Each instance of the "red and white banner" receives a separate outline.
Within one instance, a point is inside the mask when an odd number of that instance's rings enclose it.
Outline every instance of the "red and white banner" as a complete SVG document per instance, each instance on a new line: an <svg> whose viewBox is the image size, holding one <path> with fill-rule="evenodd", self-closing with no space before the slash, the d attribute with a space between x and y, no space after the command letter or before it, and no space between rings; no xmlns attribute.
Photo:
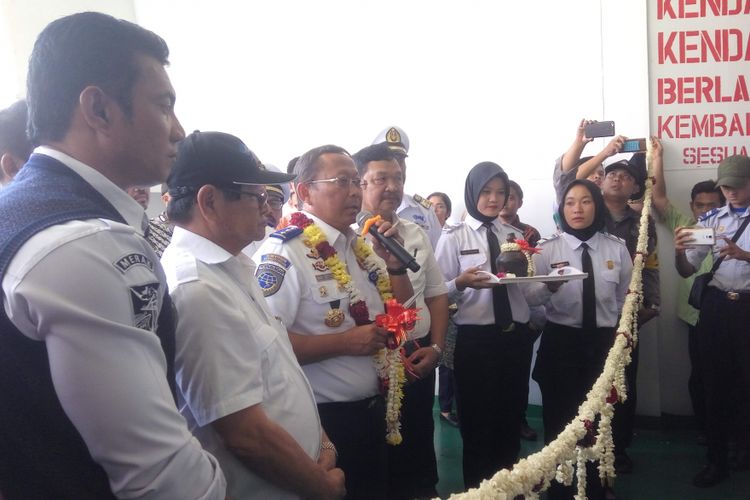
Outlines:
<svg viewBox="0 0 750 500"><path fill-rule="evenodd" d="M750 0L648 0L649 41L649 66L651 117L651 131L665 143L665 167L669 169L689 169L703 167L715 167L723 158L736 154L747 155L750 148Z"/></svg>

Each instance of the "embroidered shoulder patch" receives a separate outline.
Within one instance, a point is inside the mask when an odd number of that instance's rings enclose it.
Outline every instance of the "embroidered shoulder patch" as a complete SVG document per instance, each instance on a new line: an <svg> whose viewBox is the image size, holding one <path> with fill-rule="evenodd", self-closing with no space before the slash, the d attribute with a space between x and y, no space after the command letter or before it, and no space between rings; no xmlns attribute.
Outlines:
<svg viewBox="0 0 750 500"><path fill-rule="evenodd" d="M134 266L143 266L153 272L154 268L153 262L146 256L140 253L130 253L120 258L112 264L124 274L124 273Z"/></svg>
<svg viewBox="0 0 750 500"><path fill-rule="evenodd" d="M283 256L276 254L266 254L261 256L261 262L275 263L281 266L285 269L289 269L291 262Z"/></svg>
<svg viewBox="0 0 750 500"><path fill-rule="evenodd" d="M717 213L722 207L718 207L711 210L698 217L698 221L702 222L706 220Z"/></svg>
<svg viewBox="0 0 750 500"><path fill-rule="evenodd" d="M263 293L264 297L268 297L276 293L280 288L283 282L286 272L285 268L271 262L264 262L257 267L256 276L259 286Z"/></svg>
<svg viewBox="0 0 750 500"><path fill-rule="evenodd" d="M281 240L285 242L290 240L298 236L303 233L303 229L296 226L291 225L272 233L271 233L270 237L276 238Z"/></svg>
<svg viewBox="0 0 750 500"><path fill-rule="evenodd" d="M157 282L136 286L130 286L130 294L134 317L134 326L147 331L156 332L157 321L159 312L158 305L158 292L160 284Z"/></svg>

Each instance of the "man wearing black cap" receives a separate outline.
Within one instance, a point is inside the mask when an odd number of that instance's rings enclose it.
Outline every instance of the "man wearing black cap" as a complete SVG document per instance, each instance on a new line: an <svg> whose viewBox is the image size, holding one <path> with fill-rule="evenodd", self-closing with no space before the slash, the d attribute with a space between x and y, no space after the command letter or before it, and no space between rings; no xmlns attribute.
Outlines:
<svg viewBox="0 0 750 500"><path fill-rule="evenodd" d="M215 458L202 449L190 433L176 407L174 396L174 318L162 268L143 234L147 221L142 207L124 192L133 185L152 185L165 181L184 132L174 113L175 93L165 70L169 51L163 39L139 26L98 13L87 12L56 19L37 38L29 63L27 94L30 140L38 147L0 198L0 267L4 305L0 313L0 488L7 499L224 499L227 484Z"/></svg>
<svg viewBox="0 0 750 500"><path fill-rule="evenodd" d="M684 278L694 274L708 253L713 253L715 271L703 295L696 327L700 365L706 393L707 427L708 442L707 465L692 479L696 487L712 487L728 476L728 432L737 424L738 458L733 467L739 469L750 468L750 331L750 232L746 227L750 210L750 158L742 154L725 158L719 165L717 186L721 188L727 202L725 206L708 212L698 220L697 227L713 228L716 244L712 246L696 246L691 232L679 227L675 232L676 268Z"/></svg>
<svg viewBox="0 0 750 500"><path fill-rule="evenodd" d="M228 477L228 494L234 498L341 498L344 493L344 472L335 468L336 450L321 428L311 388L296 359L284 326L269 310L254 277L255 265L241 250L252 241L264 238L268 208L265 184L287 182L295 176L264 170L253 153L236 137L218 132L194 132L181 143L175 165L167 181L171 198L167 214L175 226L172 239L162 258L170 292L177 310L176 373L184 416L198 440L217 456Z"/></svg>
<svg viewBox="0 0 750 500"><path fill-rule="evenodd" d="M607 232L623 239L629 251L631 258L635 258L636 247L640 229L640 214L629 206L628 201L640 199L644 195L646 175L645 154L637 153L629 160L620 160L605 167L605 176L602 186L602 193L608 210L605 219ZM613 422L613 435L615 446L615 469L620 473L630 473L634 464L626 452L632 440L637 398L636 385L639 349L637 344L631 355L632 360L625 370L629 391L627 401L615 405L615 416ZM653 219L649 218L647 254L642 274L644 299L642 307L638 312L638 321L641 326L659 314L660 299L656 233Z"/></svg>

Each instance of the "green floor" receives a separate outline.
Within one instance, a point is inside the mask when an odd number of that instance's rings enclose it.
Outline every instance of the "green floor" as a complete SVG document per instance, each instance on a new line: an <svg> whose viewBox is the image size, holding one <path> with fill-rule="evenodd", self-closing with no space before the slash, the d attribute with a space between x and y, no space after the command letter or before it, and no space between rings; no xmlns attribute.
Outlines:
<svg viewBox="0 0 750 500"><path fill-rule="evenodd" d="M692 486L691 478L704 464L705 448L695 444L695 433L689 430L653 430L639 429L629 454L636 464L633 474L618 476L615 487L618 498L631 500L640 499L650 500L691 499L701 500L750 499L750 471L734 472L728 480L711 489L699 489ZM442 498L447 498L451 493L463 491L463 481L461 469L462 444L459 431L439 418L439 412L436 405L434 412L436 424L435 441L439 476L438 491ZM529 424L538 431L542 430L541 407L530 407L527 413ZM541 449L543 440L541 433L537 443L522 441L521 455L525 456Z"/></svg>

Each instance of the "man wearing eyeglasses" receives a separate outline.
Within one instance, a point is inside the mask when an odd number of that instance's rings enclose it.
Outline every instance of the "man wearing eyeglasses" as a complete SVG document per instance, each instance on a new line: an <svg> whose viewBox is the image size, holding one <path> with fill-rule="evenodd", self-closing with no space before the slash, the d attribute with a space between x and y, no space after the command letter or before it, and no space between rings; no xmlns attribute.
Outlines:
<svg viewBox="0 0 750 500"><path fill-rule="evenodd" d="M341 498L344 493L344 473L336 467L336 449L322 430L311 388L296 359L283 324L270 312L254 277L255 265L242 251L251 241L264 238L268 209L266 185L287 182L295 176L264 170L255 156L237 137L217 132L194 132L181 143L175 164L168 179L170 202L167 215L175 225L172 241L161 257L170 291L178 314L176 341L176 373L182 413L198 440L215 454L228 478L228 495L236 499L259 498Z"/></svg>
<svg viewBox="0 0 750 500"><path fill-rule="evenodd" d="M362 197L361 179L349 154L339 146L321 146L301 155L295 166L296 179L295 190L303 205L303 211L291 215L291 219L309 227L304 233L301 227L289 226L271 235L253 257L258 266L256 275L272 312L287 326L295 353L312 385L323 425L338 449L340 466L346 474L347 498L387 499L387 461L384 399L380 395L373 355L386 345L386 331L372 323L376 315L384 312L384 303L363 262L357 260L354 250L359 238L350 227L361 209ZM402 265L381 246L374 243L373 248L395 274L390 276L395 297L402 303L412 297L412 289L408 276L400 272ZM388 222L381 222L377 228L387 236L397 236L397 232ZM329 246L310 240L312 231ZM336 259L341 264L328 267ZM329 254L335 250L335 259Z"/></svg>
<svg viewBox="0 0 750 500"><path fill-rule="evenodd" d="M392 222L404 240L403 246L416 260L420 267L417 272L403 271L410 277L416 298L415 306L421 311L415 326L408 334L408 340L404 348L409 368L406 372L410 382L405 388L401 412L401 432L404 441L398 446L389 446L389 485L388 498L392 500L420 498L432 498L438 496L436 485L438 480L434 441L433 405L434 401L435 371L443 352L448 321L448 292L443 275L439 268L428 236L417 224L401 218L395 213L402 200L404 180L397 154L384 143L365 147L353 156L359 173L362 177L363 209Z"/></svg>

